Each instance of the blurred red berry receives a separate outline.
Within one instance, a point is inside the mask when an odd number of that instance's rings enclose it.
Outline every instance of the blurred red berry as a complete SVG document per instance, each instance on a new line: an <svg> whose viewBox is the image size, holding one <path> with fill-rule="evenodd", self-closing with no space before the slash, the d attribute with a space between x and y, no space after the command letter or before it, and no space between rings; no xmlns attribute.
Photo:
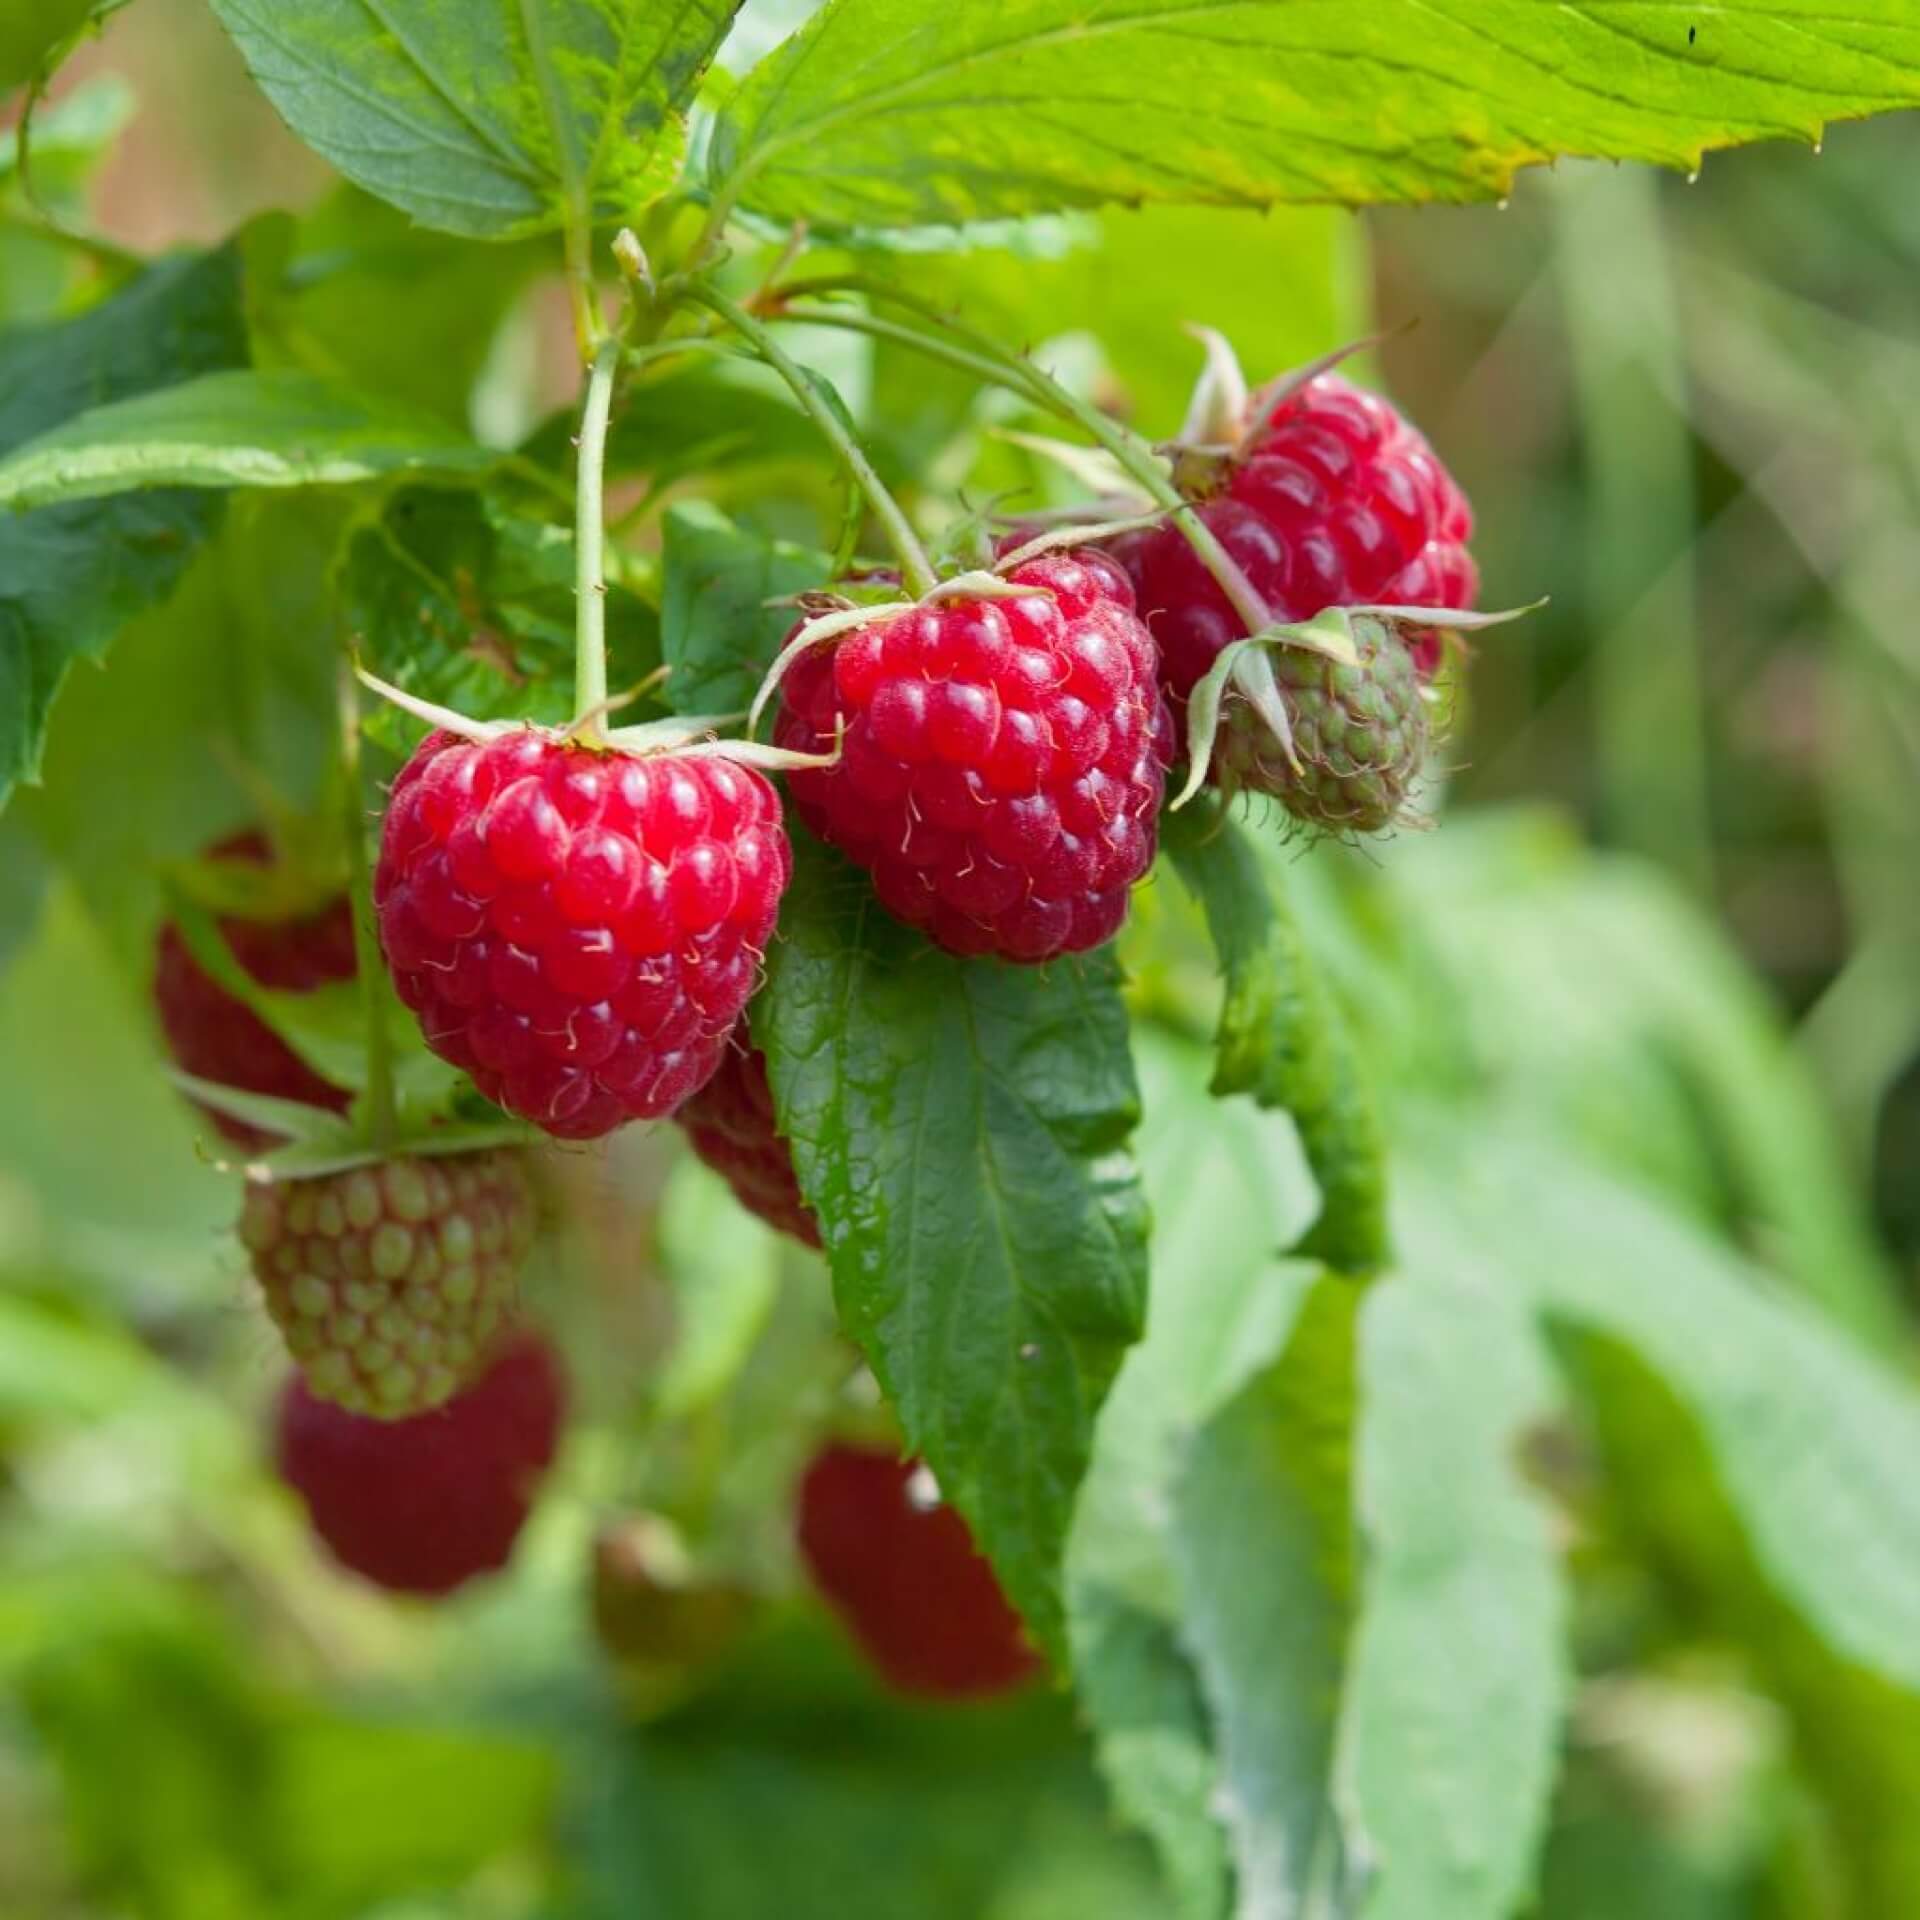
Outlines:
<svg viewBox="0 0 1920 1920"><path fill-rule="evenodd" d="M437 1596L506 1565L557 1446L566 1390L557 1357L542 1338L524 1330L500 1348L477 1382L441 1407L398 1422L367 1419L315 1397L299 1375L290 1376L277 1407L277 1462L280 1475L305 1501L313 1527L341 1566L390 1591Z"/></svg>
<svg viewBox="0 0 1920 1920"><path fill-rule="evenodd" d="M1020 1622L958 1513L943 1504L925 1505L914 1497L917 1463L880 1451L833 1443L817 1454L801 1481L797 1529L800 1550L814 1581L887 1683L901 1693L947 1699L987 1696L1015 1688L1038 1673L1041 1664L1025 1639Z"/></svg>
<svg viewBox="0 0 1920 1920"><path fill-rule="evenodd" d="M170 921L162 924L157 941L153 991L160 1024L170 1054L184 1073L224 1086L344 1113L350 1103L349 1092L323 1079L253 1012L218 983L199 965L179 928ZM273 922L226 916L217 925L237 964L258 986L299 994L354 977L356 970L351 907L344 895L310 915ZM202 1110L225 1137L248 1151L261 1151L279 1138L209 1106ZM264 835L246 832L209 848L207 857L269 864L272 855Z"/></svg>

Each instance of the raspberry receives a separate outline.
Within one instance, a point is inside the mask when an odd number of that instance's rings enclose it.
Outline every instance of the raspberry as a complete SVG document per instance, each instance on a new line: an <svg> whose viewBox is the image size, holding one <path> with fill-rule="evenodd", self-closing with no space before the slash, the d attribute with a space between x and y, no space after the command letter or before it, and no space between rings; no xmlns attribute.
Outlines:
<svg viewBox="0 0 1920 1920"><path fill-rule="evenodd" d="M524 1330L496 1349L476 1383L440 1408L398 1421L367 1420L315 1396L301 1376L291 1376L278 1403L276 1454L280 1476L304 1498L314 1528L343 1567L391 1591L438 1596L506 1564L556 1447L566 1392L558 1360L544 1340Z"/></svg>
<svg viewBox="0 0 1920 1920"><path fill-rule="evenodd" d="M1358 660L1352 667L1301 647L1274 647L1268 658L1289 719L1296 766L1281 753L1267 725L1246 700L1231 696L1224 707L1213 776L1228 788L1244 786L1275 795L1299 819L1337 833L1374 833L1389 827L1398 816L1422 767L1428 738L1426 707L1415 658L1398 633L1384 621L1357 614L1350 623Z"/></svg>
<svg viewBox="0 0 1920 1920"><path fill-rule="evenodd" d="M1469 608L1477 592L1478 573L1465 545L1472 532L1471 507L1421 435L1383 399L1331 374L1321 374L1282 402L1267 423L1244 438L1225 463L1196 463L1198 512L1279 622L1304 620L1330 606L1375 604ZM1169 525L1122 537L1111 548L1132 577L1139 605L1161 649L1168 698L1182 704L1225 645L1243 636L1244 626L1179 529ZM1422 632L1412 642L1418 672L1431 677L1443 654L1439 635ZM1249 417L1260 420L1263 402L1256 396Z"/></svg>
<svg viewBox="0 0 1920 1920"><path fill-rule="evenodd" d="M620 1665L624 1694L642 1712L655 1713L672 1703L737 1646L756 1615L757 1599L749 1588L730 1580L693 1576L684 1563L684 1551L672 1552L660 1543L658 1523L647 1516L604 1527L593 1542L591 1608L596 1635L603 1649Z"/></svg>
<svg viewBox="0 0 1920 1920"><path fill-rule="evenodd" d="M885 615L798 659L786 676L777 740L790 749L829 751L844 717L844 749L838 766L790 775L794 804L810 826L871 872L881 903L949 951L1034 963L1106 942L1126 918L1129 888L1151 865L1171 734L1156 684L1153 647L1120 569L1103 555L1082 550L1046 554L1012 570L1009 580L1034 591L1014 599L954 599Z"/></svg>
<svg viewBox="0 0 1920 1920"><path fill-rule="evenodd" d="M157 938L153 991L163 1035L177 1066L194 1077L235 1089L345 1112L351 1095L319 1076L263 1021L202 969L178 926L164 922ZM351 904L342 896L310 915L279 922L222 917L218 928L240 968L261 987L297 993L353 978L356 971ZM279 1138L214 1108L202 1107L213 1125L238 1147L258 1152ZM272 855L263 835L247 832L208 849L208 857L268 864Z"/></svg>
<svg viewBox="0 0 1920 1920"><path fill-rule="evenodd" d="M712 1076L756 980L792 863L775 790L759 772L699 752L605 753L526 729L478 744L442 730L427 737L394 781L374 887L383 948L401 998L418 1014L429 1047L470 1074L485 1096L560 1139L593 1139L631 1120L668 1114Z"/></svg>
<svg viewBox="0 0 1920 1920"><path fill-rule="evenodd" d="M815 1249L822 1245L817 1223L800 1194L787 1141L778 1133L764 1056L743 1034L727 1051L716 1074L675 1116L700 1158L725 1178L740 1203L767 1223Z"/></svg>
<svg viewBox="0 0 1920 1920"><path fill-rule="evenodd" d="M978 1554L961 1516L945 1505L922 1505L912 1496L918 1465L875 1450L832 1443L815 1457L801 1480L797 1531L800 1550L815 1582L888 1684L902 1693L938 1698L985 1696L1017 1687L1040 1667L987 1561Z"/></svg>
<svg viewBox="0 0 1920 1920"><path fill-rule="evenodd" d="M512 1308L518 1273L534 1236L534 1199L521 1154L508 1150L433 1158L400 1158L325 1176L249 1182L238 1230L271 1314L313 1394L358 1414L392 1420L447 1402L473 1374Z"/></svg>

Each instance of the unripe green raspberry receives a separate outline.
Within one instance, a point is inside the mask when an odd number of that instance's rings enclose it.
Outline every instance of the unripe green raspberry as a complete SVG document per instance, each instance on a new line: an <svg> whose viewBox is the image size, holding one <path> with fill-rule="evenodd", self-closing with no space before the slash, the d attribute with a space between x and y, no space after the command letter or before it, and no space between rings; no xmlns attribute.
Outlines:
<svg viewBox="0 0 1920 1920"><path fill-rule="evenodd" d="M312 1393L359 1415L402 1419L444 1403L472 1378L513 1308L517 1277L534 1235L534 1202L522 1155L511 1150L434 1158L408 1157L319 1177L258 1181L249 1184L238 1230L268 1307Z"/></svg>
<svg viewBox="0 0 1920 1920"><path fill-rule="evenodd" d="M1291 725L1297 769L1251 703L1236 695L1226 701L1216 753L1217 776L1228 784L1271 794L1303 822L1338 834L1378 833L1398 819L1423 766L1429 735L1426 702L1413 655L1403 639L1384 621L1358 614L1350 622L1358 663L1349 666L1303 646L1272 649L1273 675Z"/></svg>

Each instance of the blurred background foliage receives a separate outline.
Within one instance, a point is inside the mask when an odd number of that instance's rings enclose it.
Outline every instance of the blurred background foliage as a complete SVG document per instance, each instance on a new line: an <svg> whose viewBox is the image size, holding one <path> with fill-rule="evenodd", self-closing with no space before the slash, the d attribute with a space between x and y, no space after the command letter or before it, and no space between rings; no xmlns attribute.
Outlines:
<svg viewBox="0 0 1920 1920"><path fill-rule="evenodd" d="M121 640L111 682L81 668L56 715L47 780L0 829L0 1913L67 1916L954 1916L1050 1920L1166 1911L1143 1844L1115 1827L1064 1697L942 1714L887 1703L814 1612L777 1605L694 1699L596 1634L585 1572L597 1526L639 1505L698 1520L708 1566L777 1593L790 1587L781 1503L834 1376L821 1272L742 1217L666 1140L623 1141L612 1166L555 1165L578 1225L534 1280L573 1359L582 1419L512 1575L432 1612L375 1598L326 1568L259 1456L274 1353L226 1234L232 1194L159 1071L143 995L158 870L249 813L248 766L311 799L325 764L314 675L333 509L300 498L239 503L177 600ZM1752 1251L1871 1341L1902 1340L1920 1273L1920 646L1914 626L1920 410L1915 122L1834 128L1820 156L1782 147L1713 158L1697 181L1571 165L1526 177L1508 207L1373 214L1160 212L1040 224L1023 256L927 254L923 289L1026 341L1152 433L1174 429L1199 356L1181 321L1221 327L1257 378L1375 325L1393 330L1368 367L1425 428L1477 504L1486 604L1553 603L1481 642L1454 739L1447 825L1377 857L1288 856L1297 903L1397 1100L1457 1136L1486 1117L1577 1144ZM1537 1907L1550 1920L1753 1920L1920 1912L1920 1705L1818 1642L1757 1568L1688 1416L1622 1348L1568 1336L1588 1415L1544 1429L1533 1461L1576 1571L1576 1703ZM141 0L63 74L37 140L42 195L141 251L218 240L270 207L304 210L246 230L247 259L283 263L250 318L259 357L292 349L513 442L571 399L566 317L539 249L462 250L337 187L276 123L197 0ZM1245 1226L1193 1205L1180 1138L1207 1137L1283 1221L1312 1206L1283 1121L1205 1118L1212 959L1175 887L1152 888L1127 950L1155 1105L1146 1148L1170 1264L1232 1260ZM700 494L767 534L830 541L839 508L764 390L661 385L629 421L627 498ZM885 350L839 336L812 340L891 472L938 496L1074 487L1003 435L1005 407ZM87 296L86 257L37 231L0 133L0 324L49 318Z"/></svg>

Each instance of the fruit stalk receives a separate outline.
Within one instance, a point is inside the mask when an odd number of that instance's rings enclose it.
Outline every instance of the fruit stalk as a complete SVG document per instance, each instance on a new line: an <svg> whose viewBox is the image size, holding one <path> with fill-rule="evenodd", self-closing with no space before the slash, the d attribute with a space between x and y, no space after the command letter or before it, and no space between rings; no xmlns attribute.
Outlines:
<svg viewBox="0 0 1920 1920"><path fill-rule="evenodd" d="M575 732L591 740L599 736L608 696L605 626L604 537L604 459L613 385L621 360L620 342L611 336L600 341L591 364L580 429L576 505L576 629Z"/></svg>
<svg viewBox="0 0 1920 1920"><path fill-rule="evenodd" d="M1180 529L1251 635L1272 624L1272 613L1246 576L1175 485L1148 444L1095 407L1077 397L1037 363L1015 354L936 307L885 283L857 275L833 275L788 284L776 294L783 301L799 294L850 291L866 292L910 310L955 338L954 349L907 326L887 325L885 336L921 350L929 356L988 376L1083 429L1113 457Z"/></svg>
<svg viewBox="0 0 1920 1920"><path fill-rule="evenodd" d="M738 305L708 285L695 282L686 288L686 297L709 308L742 335L766 363L784 380L805 412L840 455L885 531L900 563L903 583L916 598L932 590L938 577L908 519L812 379L781 348L768 328Z"/></svg>

